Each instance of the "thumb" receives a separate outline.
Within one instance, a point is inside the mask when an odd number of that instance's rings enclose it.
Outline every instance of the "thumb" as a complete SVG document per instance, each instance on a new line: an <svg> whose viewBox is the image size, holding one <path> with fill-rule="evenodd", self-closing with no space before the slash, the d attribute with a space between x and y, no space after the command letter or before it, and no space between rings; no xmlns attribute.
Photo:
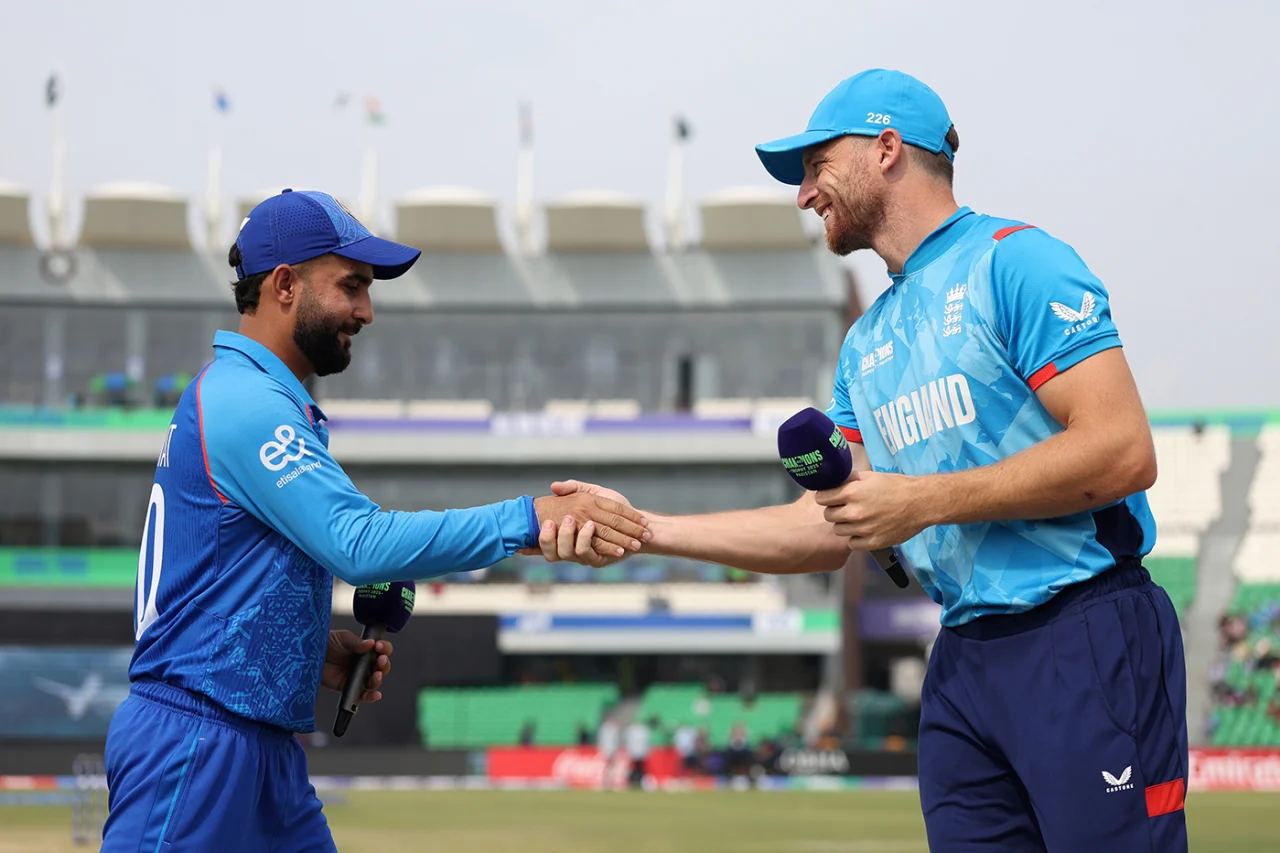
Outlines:
<svg viewBox="0 0 1280 853"><path fill-rule="evenodd" d="M598 486L574 480L569 480L565 481L559 481L552 483L550 489L553 494L559 496L566 496L581 492L593 494L599 490Z"/></svg>

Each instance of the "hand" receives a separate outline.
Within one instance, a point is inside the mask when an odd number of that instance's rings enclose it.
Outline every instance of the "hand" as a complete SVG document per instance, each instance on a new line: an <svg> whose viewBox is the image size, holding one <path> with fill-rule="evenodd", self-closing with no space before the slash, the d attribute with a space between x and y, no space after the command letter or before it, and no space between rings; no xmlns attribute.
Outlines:
<svg viewBox="0 0 1280 853"><path fill-rule="evenodd" d="M570 515L557 523L553 520L543 522L538 548L521 549L520 553L534 556L541 555L550 562L565 560L599 568L623 558L627 550L614 543L618 540L597 535L598 524L591 519L581 524ZM551 490L555 496L591 495L631 510L631 503L619 492L594 484L569 480L552 483ZM653 537L649 531L641 530L640 540L647 541ZM638 550L639 544L634 539L626 545L633 551Z"/></svg>
<svg viewBox="0 0 1280 853"><path fill-rule="evenodd" d="M362 703L376 702L383 697L378 689L390 669L390 656L393 650L391 642L384 640L363 640L357 635L347 630L330 631L324 666L322 670L321 683L324 687L340 692L344 689L347 677L353 658L368 652L372 648L376 648L378 656L361 699Z"/></svg>
<svg viewBox="0 0 1280 853"><path fill-rule="evenodd" d="M850 550L871 551L898 545L916 535L933 523L928 519L926 494L921 491L926 478L869 471L855 471L847 482L839 488L815 492L816 503L826 508L823 517L834 526L834 533L848 537Z"/></svg>

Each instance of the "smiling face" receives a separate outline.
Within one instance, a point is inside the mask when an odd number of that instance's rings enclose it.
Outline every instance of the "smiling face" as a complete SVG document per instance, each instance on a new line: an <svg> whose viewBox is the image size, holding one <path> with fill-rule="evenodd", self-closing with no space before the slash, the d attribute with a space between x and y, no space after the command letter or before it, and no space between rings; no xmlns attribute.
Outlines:
<svg viewBox="0 0 1280 853"><path fill-rule="evenodd" d="M369 293L373 273L371 265L330 254L307 263L299 270L303 286L298 298L292 336L294 343L320 377L340 372L349 365L351 358L351 338L373 320L373 310Z"/></svg>
<svg viewBox="0 0 1280 853"><path fill-rule="evenodd" d="M872 162L876 148L874 139L844 136L810 148L804 154L805 176L798 193L797 203L801 209L813 209L824 220L828 248L842 257L858 250L872 248L875 235L883 225L888 204L886 187L882 176Z"/></svg>

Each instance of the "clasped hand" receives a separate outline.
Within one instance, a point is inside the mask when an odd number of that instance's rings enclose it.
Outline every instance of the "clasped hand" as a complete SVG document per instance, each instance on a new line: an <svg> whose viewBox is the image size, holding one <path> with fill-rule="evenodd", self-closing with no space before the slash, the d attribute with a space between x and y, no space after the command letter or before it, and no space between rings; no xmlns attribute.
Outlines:
<svg viewBox="0 0 1280 853"><path fill-rule="evenodd" d="M536 555L540 554L553 561L564 559L598 567L637 551L652 537L647 528L648 520L619 493L575 481L556 482L552 486L553 495L536 498L533 503L540 525L539 549L522 549L520 553Z"/></svg>
<svg viewBox="0 0 1280 853"><path fill-rule="evenodd" d="M849 538L849 549L868 551L895 546L918 534L930 524L922 491L924 478L870 471L855 471L847 482L838 488L815 492L817 505L824 507L823 518L833 524L835 534Z"/></svg>

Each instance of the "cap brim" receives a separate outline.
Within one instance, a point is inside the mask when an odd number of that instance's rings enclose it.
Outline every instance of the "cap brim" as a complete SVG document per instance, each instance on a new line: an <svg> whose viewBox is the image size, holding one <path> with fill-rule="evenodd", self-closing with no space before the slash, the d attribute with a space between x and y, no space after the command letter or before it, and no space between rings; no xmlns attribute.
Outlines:
<svg viewBox="0 0 1280 853"><path fill-rule="evenodd" d="M803 151L807 148L849 133L842 130L811 130L796 135L757 145L756 150L759 157L769 174L782 183L799 186L803 181L805 172L803 160Z"/></svg>
<svg viewBox="0 0 1280 853"><path fill-rule="evenodd" d="M421 250L374 236L369 236L338 249L333 250L333 254L369 264L373 267L373 277L378 280L394 279L401 276L409 270L421 255Z"/></svg>

